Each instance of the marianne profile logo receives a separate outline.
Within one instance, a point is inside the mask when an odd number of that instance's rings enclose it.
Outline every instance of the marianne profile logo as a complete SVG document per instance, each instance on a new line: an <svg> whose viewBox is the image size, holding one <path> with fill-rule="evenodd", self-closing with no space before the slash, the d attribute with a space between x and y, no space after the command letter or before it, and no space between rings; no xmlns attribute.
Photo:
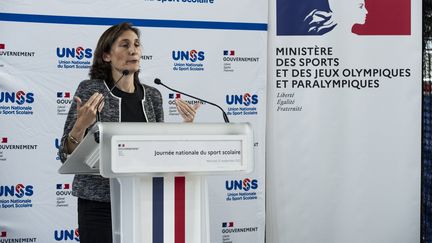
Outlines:
<svg viewBox="0 0 432 243"><path fill-rule="evenodd" d="M57 98L60 99L64 99L62 98L66 99L70 99L71 98L70 93L71 92L57 92ZM57 103L59 103L58 101Z"/></svg>
<svg viewBox="0 0 432 243"><path fill-rule="evenodd" d="M171 116L178 116L180 115L176 107L176 99L180 99L182 97L181 94L177 93L169 93L168 98L168 106L169 104L168 114Z"/></svg>
<svg viewBox="0 0 432 243"><path fill-rule="evenodd" d="M93 49L79 46L77 47L56 47L56 56L58 57L57 66L58 69L89 69L91 65L91 60L93 56Z"/></svg>
<svg viewBox="0 0 432 243"><path fill-rule="evenodd" d="M8 231L0 228L0 243L19 242L37 242L37 238L35 237L21 237L23 236L17 237L12 234L9 234Z"/></svg>
<svg viewBox="0 0 432 243"><path fill-rule="evenodd" d="M181 99L187 103L192 106L199 104L200 106L206 104L203 102L198 100L192 99L184 99L182 95L179 93L169 93L168 96L168 103L169 107L168 111L168 115L173 116L178 116L180 115L177 109L176 103L176 99Z"/></svg>
<svg viewBox="0 0 432 243"><path fill-rule="evenodd" d="M230 222L222 222L221 227L222 239L222 243L229 243L234 242L232 238L231 239L231 234L246 234L255 232L259 231L257 226L245 226L233 221L228 221Z"/></svg>
<svg viewBox="0 0 432 243"><path fill-rule="evenodd" d="M234 50L224 50L223 53L223 61L226 62L259 62L259 57L244 56L238 55L237 54L238 52Z"/></svg>
<svg viewBox="0 0 432 243"><path fill-rule="evenodd" d="M21 151L28 150L36 150L38 146L37 144L22 144L14 142L10 137L0 137L0 151L9 150L23 150Z"/></svg>
<svg viewBox="0 0 432 243"><path fill-rule="evenodd" d="M33 51L25 51L21 49L18 49L14 47L10 48L9 46L10 45L3 42L0 42L0 57L33 57L35 56L35 52Z"/></svg>
<svg viewBox="0 0 432 243"><path fill-rule="evenodd" d="M286 0L277 0L277 35L324 35L332 32L362 35L411 35L411 0L346 0L342 1L334 0L312 0L308 1Z"/></svg>
<svg viewBox="0 0 432 243"><path fill-rule="evenodd" d="M60 195L64 195L66 194L62 192L65 190L70 190L70 184L56 184L57 193L55 194Z"/></svg>
<svg viewBox="0 0 432 243"><path fill-rule="evenodd" d="M25 144L17 143L14 139L14 138L2 136L0 134L0 161L7 161L7 155L10 151L19 153L22 151L28 151L37 150L38 146L37 144Z"/></svg>
<svg viewBox="0 0 432 243"><path fill-rule="evenodd" d="M64 91L57 91L56 94L57 111L57 115L59 116L63 116L67 115L71 105L73 101L73 97L72 97L70 92Z"/></svg>
<svg viewBox="0 0 432 243"><path fill-rule="evenodd" d="M68 207L70 204L70 200L73 200L72 193L72 189L70 184L68 183L58 183L60 184L56 184L56 190L55 195L56 193L56 207Z"/></svg>
<svg viewBox="0 0 432 243"><path fill-rule="evenodd" d="M222 57L223 63L223 68L224 72L234 72L236 68L237 68L241 65L245 66L243 65L246 63L258 63L260 58L258 57L248 56L242 55L238 55L238 51L232 49L230 50L223 50L223 59Z"/></svg>
<svg viewBox="0 0 432 243"><path fill-rule="evenodd" d="M67 242L74 241L78 242L80 241L79 237L79 233L78 228L74 229L63 229L55 230L54 233L54 240L60 242Z"/></svg>
<svg viewBox="0 0 432 243"><path fill-rule="evenodd" d="M235 56L235 50L225 50L223 51L224 59L225 61L225 57L234 56Z"/></svg>
<svg viewBox="0 0 432 243"><path fill-rule="evenodd" d="M168 98L171 100L176 99L180 99L181 98L181 94L179 93L170 93Z"/></svg>
<svg viewBox="0 0 432 243"><path fill-rule="evenodd" d="M222 228L233 228L234 226L234 222L223 222L222 224Z"/></svg>
<svg viewBox="0 0 432 243"><path fill-rule="evenodd" d="M188 71L204 71L205 52L201 50L191 49L193 50L173 50L172 53L171 57L174 62L173 65L173 71L181 71L179 72Z"/></svg>

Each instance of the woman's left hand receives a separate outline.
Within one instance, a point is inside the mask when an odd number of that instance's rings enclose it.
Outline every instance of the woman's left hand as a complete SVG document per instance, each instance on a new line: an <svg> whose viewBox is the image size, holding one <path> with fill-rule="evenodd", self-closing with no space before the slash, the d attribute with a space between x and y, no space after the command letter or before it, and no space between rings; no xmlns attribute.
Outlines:
<svg viewBox="0 0 432 243"><path fill-rule="evenodd" d="M193 122L194 118L195 118L196 112L200 105L200 103L196 103L192 106L190 105L186 102L181 99L176 99L175 101L177 110L182 117L184 122Z"/></svg>

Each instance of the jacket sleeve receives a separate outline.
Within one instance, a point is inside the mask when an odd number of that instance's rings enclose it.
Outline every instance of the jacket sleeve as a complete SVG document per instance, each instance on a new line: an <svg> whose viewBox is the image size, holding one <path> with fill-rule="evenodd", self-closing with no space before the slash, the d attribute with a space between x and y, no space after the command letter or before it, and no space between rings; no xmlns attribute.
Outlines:
<svg viewBox="0 0 432 243"><path fill-rule="evenodd" d="M66 147L66 143L68 136L69 133L72 129L76 121L77 117L77 105L75 100L74 97L69 111L65 122L63 134L61 138L61 141L59 149L58 154L62 163L66 161L68 155ZM81 96L83 89L83 83L81 82L78 87L73 97L77 96L81 98L84 103L83 97L81 97Z"/></svg>
<svg viewBox="0 0 432 243"><path fill-rule="evenodd" d="M150 87L150 95L153 108L155 114L156 122L164 122L163 102L162 97L162 96L159 90L153 87Z"/></svg>

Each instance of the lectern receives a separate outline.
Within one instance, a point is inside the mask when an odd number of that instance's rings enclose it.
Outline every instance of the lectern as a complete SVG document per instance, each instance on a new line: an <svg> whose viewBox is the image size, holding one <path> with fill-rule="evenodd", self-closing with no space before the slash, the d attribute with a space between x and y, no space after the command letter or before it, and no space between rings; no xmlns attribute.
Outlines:
<svg viewBox="0 0 432 243"><path fill-rule="evenodd" d="M203 243L210 242L209 235L208 200L206 176L234 173L247 173L253 170L253 133L249 123L226 123L222 124L194 123L111 123L98 122L87 134L83 140L58 171L62 174L97 174L110 179L113 238L113 243L142 243L146 242L161 243Z"/></svg>

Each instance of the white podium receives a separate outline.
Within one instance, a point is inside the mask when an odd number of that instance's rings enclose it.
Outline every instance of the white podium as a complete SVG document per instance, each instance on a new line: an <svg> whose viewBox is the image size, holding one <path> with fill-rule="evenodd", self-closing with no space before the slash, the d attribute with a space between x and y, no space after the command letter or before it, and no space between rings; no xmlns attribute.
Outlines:
<svg viewBox="0 0 432 243"><path fill-rule="evenodd" d="M163 123L97 123L59 169L60 174L98 174L110 179L111 191L111 205L114 243L204 243L209 242L208 202L206 176L211 175L235 173L247 173L253 170L253 133L250 125L246 123L229 124Z"/></svg>

